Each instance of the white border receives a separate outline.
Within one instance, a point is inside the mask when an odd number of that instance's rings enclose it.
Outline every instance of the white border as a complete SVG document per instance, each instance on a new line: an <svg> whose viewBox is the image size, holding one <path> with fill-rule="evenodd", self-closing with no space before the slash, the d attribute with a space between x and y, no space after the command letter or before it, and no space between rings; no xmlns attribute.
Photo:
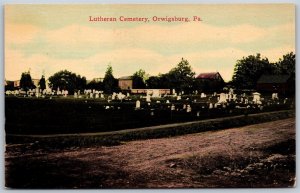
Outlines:
<svg viewBox="0 0 300 193"><path fill-rule="evenodd" d="M298 16L297 12L298 12L299 1L293 0L283 0L279 1L273 0L244 0L246 1L238 0L189 0L186 1L182 0L146 0L142 1L132 0L122 0L124 1L116 0L47 0L41 0L37 1L31 0L0 0L2 7L0 11L1 18L0 22L1 26L0 34L1 32L0 40L1 44L0 50L3 50L0 54L1 61L0 62L0 80L2 80L0 91L0 145L0 158L0 192L8 191L4 186L5 185L4 180L5 169L4 162L5 140L4 123L5 123L4 104L4 10L3 4L72 4L103 4L101 3L110 4L203 4L226 3L231 3L229 4L238 3L244 4L247 3L291 3L296 4L296 33L298 28L299 24ZM216 193L223 192L227 193L232 192L240 192L244 193L247 192L264 193L270 191L277 193L278 192L299 192L299 185L294 188L258 189L239 189L235 188L231 189L151 189L107 190L9 190L9 191L16 192L24 191L27 192L37 191L50 192L56 191L63 192L75 191L80 192L94 192L98 191L105 192L115 192L115 191L127 193L132 192L165 192L180 193L188 191L189 192L196 192L200 191L206 193L204 192ZM297 62L299 58L299 52L297 48L297 45L299 45L299 40L297 37L297 32L296 34L296 99L299 97L299 83L300 79L298 75L300 72L300 70L297 66ZM296 176L299 176L299 159L297 159L300 151L299 148L299 132L296 132ZM298 114L299 110L299 103L297 99L296 101L296 115ZM298 117L296 117L296 130L299 130Z"/></svg>

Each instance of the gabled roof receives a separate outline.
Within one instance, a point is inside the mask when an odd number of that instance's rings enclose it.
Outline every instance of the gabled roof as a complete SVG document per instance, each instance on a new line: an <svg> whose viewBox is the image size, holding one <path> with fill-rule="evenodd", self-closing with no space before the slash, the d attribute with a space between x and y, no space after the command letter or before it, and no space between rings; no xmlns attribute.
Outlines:
<svg viewBox="0 0 300 193"><path fill-rule="evenodd" d="M120 80L132 80L132 76L123 76L118 79Z"/></svg>
<svg viewBox="0 0 300 193"><path fill-rule="evenodd" d="M286 83L290 77L290 75L262 75L257 82L258 83Z"/></svg>
<svg viewBox="0 0 300 193"><path fill-rule="evenodd" d="M220 74L217 72L211 72L207 73L201 73L195 78L206 79L214 79L217 74Z"/></svg>

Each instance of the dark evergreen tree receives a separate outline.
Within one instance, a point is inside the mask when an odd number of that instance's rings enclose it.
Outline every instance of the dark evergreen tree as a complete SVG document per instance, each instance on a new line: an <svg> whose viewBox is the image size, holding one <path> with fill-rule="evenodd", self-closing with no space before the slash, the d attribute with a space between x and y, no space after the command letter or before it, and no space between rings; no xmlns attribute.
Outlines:
<svg viewBox="0 0 300 193"><path fill-rule="evenodd" d="M115 91L116 91L120 90L118 88L118 80L114 78L113 73L113 71L112 66L109 65L106 71L103 82L103 88L105 93L110 94Z"/></svg>
<svg viewBox="0 0 300 193"><path fill-rule="evenodd" d="M35 88L34 84L33 84L31 76L29 71L27 72L23 72L21 75L20 84L20 88L27 91L29 89Z"/></svg>
<svg viewBox="0 0 300 193"><path fill-rule="evenodd" d="M43 90L46 89L46 81L44 76L43 74L39 82L39 88Z"/></svg>

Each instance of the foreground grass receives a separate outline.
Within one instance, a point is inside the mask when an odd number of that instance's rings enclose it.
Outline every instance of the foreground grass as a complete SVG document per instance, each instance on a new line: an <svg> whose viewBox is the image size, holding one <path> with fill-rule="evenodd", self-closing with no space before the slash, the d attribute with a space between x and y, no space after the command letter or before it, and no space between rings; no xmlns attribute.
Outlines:
<svg viewBox="0 0 300 193"><path fill-rule="evenodd" d="M40 135L28 135L6 134L6 142L10 144L31 143L38 147L48 147L51 149L55 148L62 149L68 147L79 146L81 147L95 145L117 145L124 141L129 141L143 139L148 139L168 137L200 132L207 131L214 131L227 128L243 126L251 124L260 123L292 117L294 117L295 113L294 110L283 110L285 111L280 111L248 115L244 115L198 121L183 123L179 123L156 126L134 129L123 130L119 131L95 133L69 134Z"/></svg>

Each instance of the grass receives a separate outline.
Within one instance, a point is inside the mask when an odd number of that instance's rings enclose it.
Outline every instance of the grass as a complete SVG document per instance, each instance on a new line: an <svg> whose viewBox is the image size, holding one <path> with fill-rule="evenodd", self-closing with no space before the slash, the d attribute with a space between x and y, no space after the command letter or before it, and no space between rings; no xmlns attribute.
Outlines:
<svg viewBox="0 0 300 193"><path fill-rule="evenodd" d="M67 147L78 146L103 145L117 145L124 141L128 141L144 139L159 138L175 136L206 131L214 131L227 128L245 126L243 125L253 124L276 120L287 118L295 116L295 112L292 110L256 114L244 116L245 115L230 117L197 121L185 123L164 125L133 129L109 132L92 133L82 134L69 134L47 135L20 135L6 134L6 143L36 143L36 147L42 146L52 148L63 148Z"/></svg>

